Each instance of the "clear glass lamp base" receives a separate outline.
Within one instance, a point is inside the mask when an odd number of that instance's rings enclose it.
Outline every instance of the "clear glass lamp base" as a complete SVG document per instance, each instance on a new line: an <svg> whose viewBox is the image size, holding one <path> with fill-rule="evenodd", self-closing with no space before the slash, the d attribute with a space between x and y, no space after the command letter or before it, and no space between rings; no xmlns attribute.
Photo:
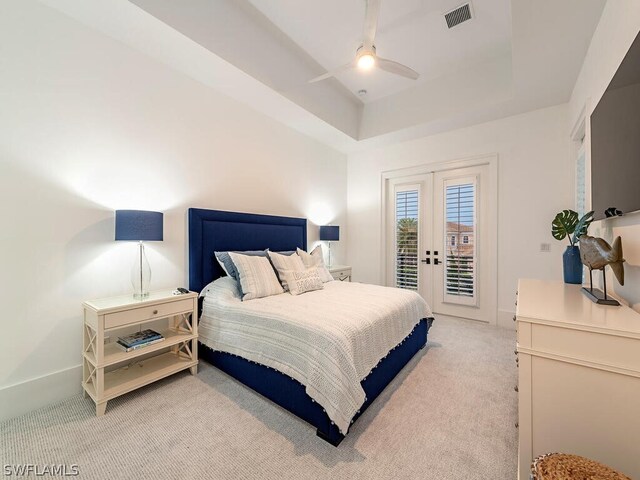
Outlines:
<svg viewBox="0 0 640 480"><path fill-rule="evenodd" d="M145 252L143 243L140 241L138 256L131 270L131 281L133 288L133 296L137 299L142 299L149 296L149 286L151 278L151 270Z"/></svg>

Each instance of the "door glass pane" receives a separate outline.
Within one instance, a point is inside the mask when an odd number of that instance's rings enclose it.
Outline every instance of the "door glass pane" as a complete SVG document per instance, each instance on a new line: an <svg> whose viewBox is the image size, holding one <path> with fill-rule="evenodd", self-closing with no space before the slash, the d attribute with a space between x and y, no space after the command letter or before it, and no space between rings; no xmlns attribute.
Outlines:
<svg viewBox="0 0 640 480"><path fill-rule="evenodd" d="M475 213L475 185L471 183L446 185L446 211L445 246L446 250L445 263L445 278L446 296L469 298L475 297L476 257L475 240L476 236Z"/></svg>
<svg viewBox="0 0 640 480"><path fill-rule="evenodd" d="M418 203L419 195L419 191L417 190L397 191L395 200L396 206L396 260L395 271L396 287L414 290L418 290L418 216L419 208Z"/></svg>

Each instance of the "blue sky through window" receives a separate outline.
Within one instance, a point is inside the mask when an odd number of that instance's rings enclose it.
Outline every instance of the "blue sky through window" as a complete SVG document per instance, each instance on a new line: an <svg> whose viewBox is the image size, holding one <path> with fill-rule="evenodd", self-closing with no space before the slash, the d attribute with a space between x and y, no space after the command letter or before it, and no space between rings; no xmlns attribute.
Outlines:
<svg viewBox="0 0 640 480"><path fill-rule="evenodd" d="M465 184L463 185L455 185L446 187L446 216L447 222L451 222L469 226L474 226L474 209L475 193L473 184Z"/></svg>

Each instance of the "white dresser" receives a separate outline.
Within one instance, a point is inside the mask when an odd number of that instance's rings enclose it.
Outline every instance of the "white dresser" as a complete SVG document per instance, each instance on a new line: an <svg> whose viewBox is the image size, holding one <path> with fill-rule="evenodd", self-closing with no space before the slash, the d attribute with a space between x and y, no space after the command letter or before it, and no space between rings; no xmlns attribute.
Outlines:
<svg viewBox="0 0 640 480"><path fill-rule="evenodd" d="M519 480L528 480L531 460L542 453L559 452L577 454L602 462L634 478L640 479L640 314L624 306L618 307L596 305L584 296L577 285L535 280L519 280L516 317L517 323L517 352L519 364Z"/></svg>

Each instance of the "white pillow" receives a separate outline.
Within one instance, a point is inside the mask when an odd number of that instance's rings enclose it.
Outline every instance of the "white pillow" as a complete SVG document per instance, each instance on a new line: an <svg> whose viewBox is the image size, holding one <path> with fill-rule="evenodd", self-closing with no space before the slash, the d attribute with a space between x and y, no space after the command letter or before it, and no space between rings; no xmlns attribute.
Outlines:
<svg viewBox="0 0 640 480"><path fill-rule="evenodd" d="M221 299L228 300L236 299L241 302L241 294L238 287L238 282L229 276L223 276L208 284L200 293L199 298L208 297L217 301Z"/></svg>
<svg viewBox="0 0 640 480"><path fill-rule="evenodd" d="M239 274L239 280L243 294L242 300L244 301L284 293L271 264L267 257L251 256L228 252Z"/></svg>
<svg viewBox="0 0 640 480"><path fill-rule="evenodd" d="M323 254L321 245L318 245L310 254L298 248L297 253L300 257L307 268L314 267L318 268L318 275L324 283L335 280L324 264Z"/></svg>
<svg viewBox="0 0 640 480"><path fill-rule="evenodd" d="M319 275L317 266L301 271L287 270L282 271L282 277L286 280L289 290L292 295L298 295L306 292L323 289L323 283Z"/></svg>
<svg viewBox="0 0 640 480"><path fill-rule="evenodd" d="M283 272L288 271L305 271L305 266L300 257L295 252L291 255L284 255L274 252L269 251L268 255L272 263L276 270L277 275L285 291L288 291L287 281L283 276Z"/></svg>

